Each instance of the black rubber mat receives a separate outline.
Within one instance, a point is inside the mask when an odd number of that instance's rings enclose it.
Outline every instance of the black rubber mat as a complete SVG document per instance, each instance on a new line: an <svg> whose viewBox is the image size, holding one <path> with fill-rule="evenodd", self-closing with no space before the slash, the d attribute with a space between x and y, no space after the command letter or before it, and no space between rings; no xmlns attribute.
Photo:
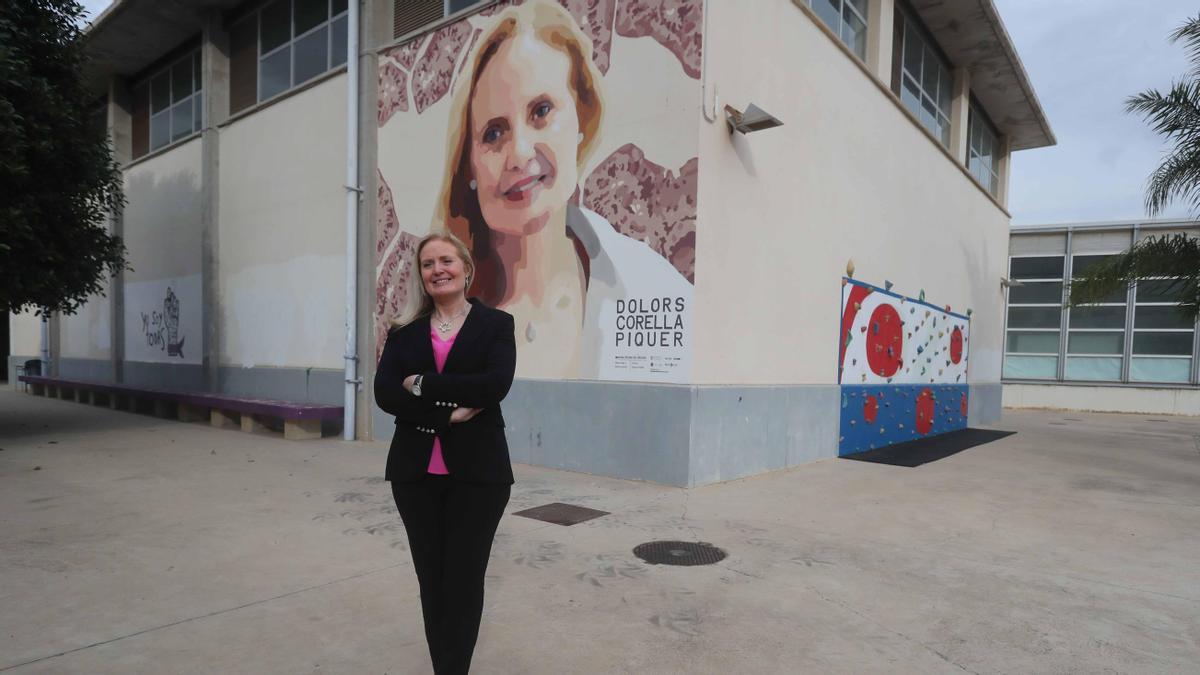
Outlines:
<svg viewBox="0 0 1200 675"><path fill-rule="evenodd" d="M916 467L948 457L973 447L982 445L1017 433L1009 431L968 428L934 436L896 444L883 448L842 456L841 459L845 459L907 467Z"/></svg>

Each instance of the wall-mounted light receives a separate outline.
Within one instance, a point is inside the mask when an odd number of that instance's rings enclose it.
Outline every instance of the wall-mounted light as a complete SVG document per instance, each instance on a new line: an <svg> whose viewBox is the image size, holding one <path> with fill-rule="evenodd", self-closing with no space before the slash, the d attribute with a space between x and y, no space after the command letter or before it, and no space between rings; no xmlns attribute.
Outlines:
<svg viewBox="0 0 1200 675"><path fill-rule="evenodd" d="M744 112L727 105L724 108L726 116L726 121L732 131L736 131L743 134L754 132L781 126L782 122L751 102Z"/></svg>
<svg viewBox="0 0 1200 675"><path fill-rule="evenodd" d="M1016 280L1011 280L1007 278L1002 276L1000 282L1001 286L1005 288L1022 287L1026 285L1020 281Z"/></svg>

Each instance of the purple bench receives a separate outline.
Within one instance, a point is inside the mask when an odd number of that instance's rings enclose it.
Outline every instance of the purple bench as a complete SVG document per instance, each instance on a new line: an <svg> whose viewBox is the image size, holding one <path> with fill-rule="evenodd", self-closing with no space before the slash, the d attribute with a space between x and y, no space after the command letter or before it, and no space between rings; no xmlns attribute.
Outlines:
<svg viewBox="0 0 1200 675"><path fill-rule="evenodd" d="M42 376L22 375L17 379L27 384L32 394L86 402L94 405L104 399L112 409L145 410L166 418L176 417L181 421L207 421L214 426L223 428L240 426L243 431L260 431L268 428L262 423L264 418L282 419L285 439L294 440L321 438L321 423L325 420L342 420L343 406L250 398L223 394L173 391L99 382L76 381Z"/></svg>

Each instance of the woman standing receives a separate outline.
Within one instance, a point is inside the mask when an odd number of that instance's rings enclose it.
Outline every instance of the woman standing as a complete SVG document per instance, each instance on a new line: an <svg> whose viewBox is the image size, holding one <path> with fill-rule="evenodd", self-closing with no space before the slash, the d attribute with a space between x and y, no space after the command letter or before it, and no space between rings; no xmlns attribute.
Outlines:
<svg viewBox="0 0 1200 675"><path fill-rule="evenodd" d="M485 572L495 531L509 497L513 480L500 405L512 384L516 358L513 316L465 297L476 270L467 247L453 235L437 233L424 237L417 246L415 260L419 270L409 294L411 308L391 327L375 377L375 397L380 408L396 417L396 428L389 452L385 477L391 482L395 502L405 526L419 584L426 636L435 673L467 673L478 633L483 605Z"/></svg>

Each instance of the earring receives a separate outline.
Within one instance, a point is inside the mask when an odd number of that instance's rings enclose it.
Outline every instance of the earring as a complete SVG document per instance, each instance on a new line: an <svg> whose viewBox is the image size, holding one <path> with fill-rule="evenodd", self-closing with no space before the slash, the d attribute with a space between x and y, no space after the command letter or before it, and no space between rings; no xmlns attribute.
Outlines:
<svg viewBox="0 0 1200 675"><path fill-rule="evenodd" d="M469 182L469 188L473 191L477 189L477 183L475 179L471 179Z"/></svg>
<svg viewBox="0 0 1200 675"><path fill-rule="evenodd" d="M585 136L582 132L580 132L577 137L577 144L582 144L584 140Z"/></svg>

